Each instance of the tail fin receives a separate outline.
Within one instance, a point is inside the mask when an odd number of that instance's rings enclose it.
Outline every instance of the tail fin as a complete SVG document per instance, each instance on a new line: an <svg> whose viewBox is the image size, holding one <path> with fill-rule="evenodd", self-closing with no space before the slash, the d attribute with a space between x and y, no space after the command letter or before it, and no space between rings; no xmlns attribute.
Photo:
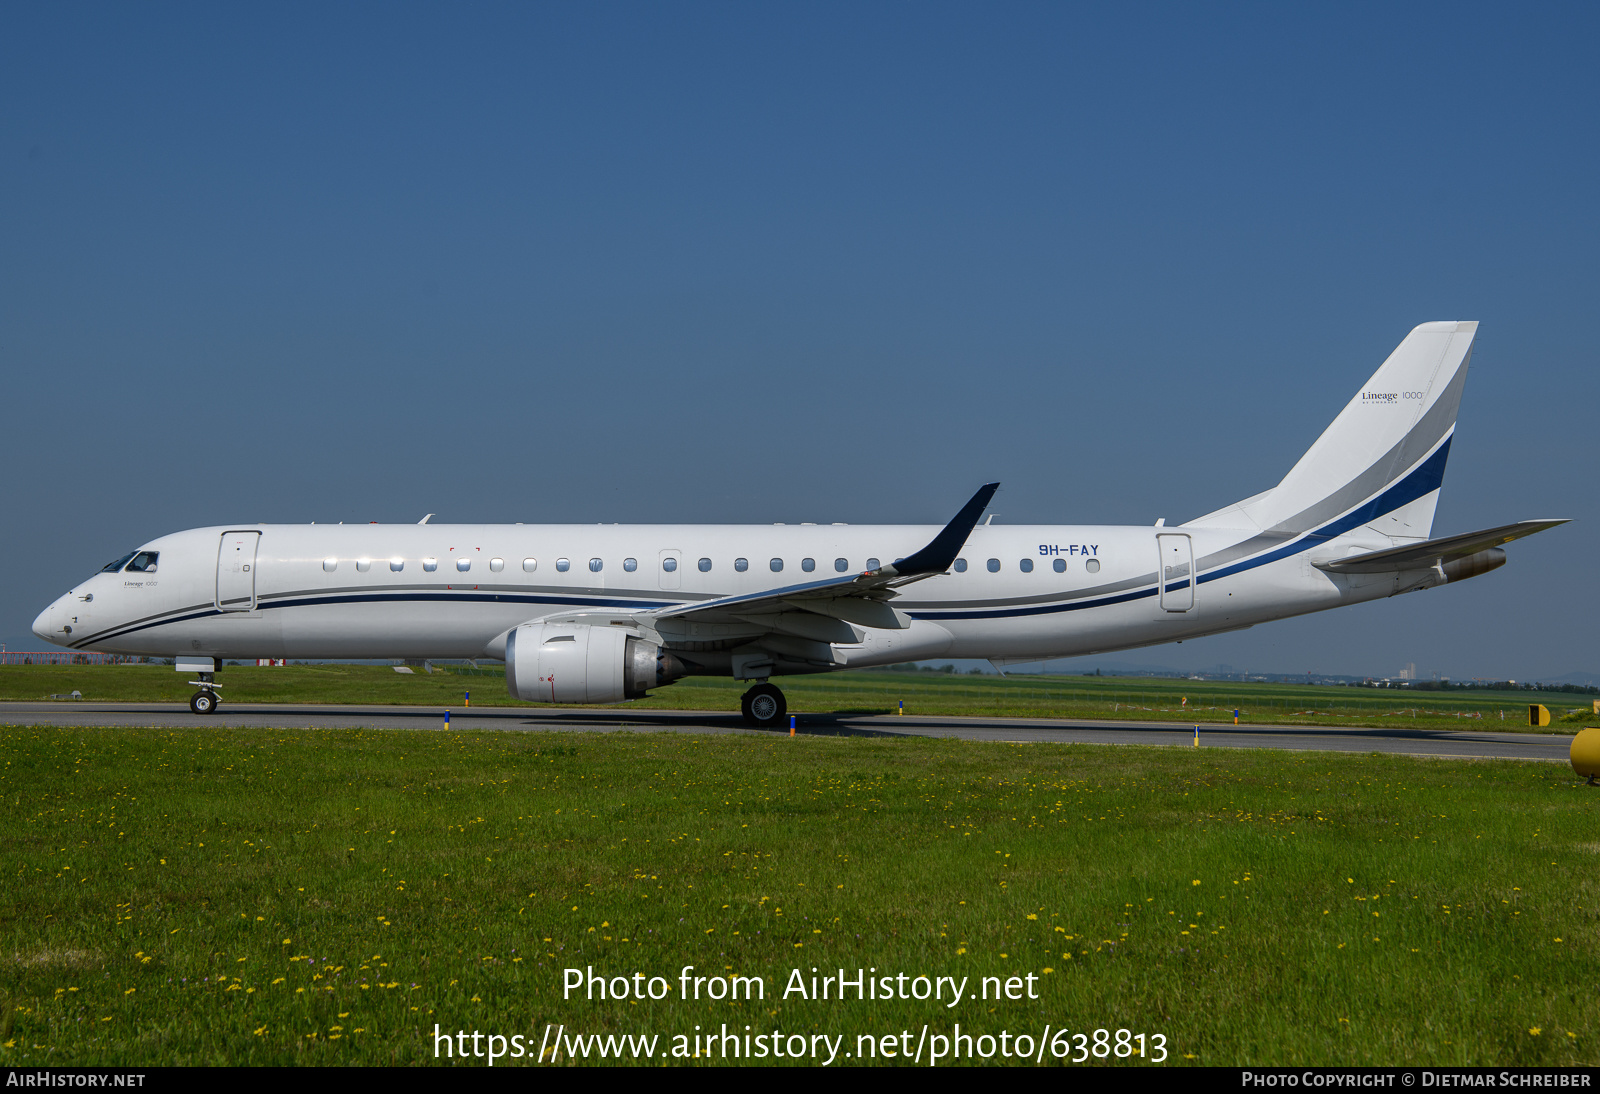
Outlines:
<svg viewBox="0 0 1600 1094"><path fill-rule="evenodd" d="M1273 534L1294 536L1306 533L1332 537L1362 526L1400 540L1428 538L1477 328L1477 322L1431 322L1415 327L1276 488L1189 523L1251 527Z"/></svg>

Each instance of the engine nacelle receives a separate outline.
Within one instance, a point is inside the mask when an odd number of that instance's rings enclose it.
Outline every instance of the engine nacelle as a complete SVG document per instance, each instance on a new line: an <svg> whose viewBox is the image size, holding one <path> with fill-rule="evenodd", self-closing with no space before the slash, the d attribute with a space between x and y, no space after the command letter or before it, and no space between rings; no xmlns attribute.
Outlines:
<svg viewBox="0 0 1600 1094"><path fill-rule="evenodd" d="M606 703L643 697L649 689L670 682L684 673L672 654L663 654L658 644L633 636L618 627L577 624L553 624L531 623L514 628L507 636L505 655L508 688L513 696L528 701L558 703Z"/></svg>

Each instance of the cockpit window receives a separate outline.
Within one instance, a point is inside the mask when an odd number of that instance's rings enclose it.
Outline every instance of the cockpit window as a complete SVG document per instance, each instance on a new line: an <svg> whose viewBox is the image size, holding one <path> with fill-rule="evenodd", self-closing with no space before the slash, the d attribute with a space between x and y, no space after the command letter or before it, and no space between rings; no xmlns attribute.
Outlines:
<svg viewBox="0 0 1600 1094"><path fill-rule="evenodd" d="M131 552L104 566L101 572L112 573L118 572L139 552Z"/></svg>
<svg viewBox="0 0 1600 1094"><path fill-rule="evenodd" d="M159 552L138 552L128 564L126 568L127 572L150 573L156 573Z"/></svg>

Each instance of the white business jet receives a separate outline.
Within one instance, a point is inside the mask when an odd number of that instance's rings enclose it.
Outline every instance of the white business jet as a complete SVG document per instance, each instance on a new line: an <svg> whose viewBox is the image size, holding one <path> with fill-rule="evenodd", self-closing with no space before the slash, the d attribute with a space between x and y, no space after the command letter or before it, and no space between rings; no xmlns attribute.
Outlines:
<svg viewBox="0 0 1600 1094"><path fill-rule="evenodd" d="M525 701L592 704L625 701L692 674L752 681L741 706L748 722L765 728L782 722L787 702L768 677L936 658L985 658L1002 665L1166 643L1463 580L1504 564L1503 544L1564 522L1538 519L1440 539L1429 538L1477 323L1433 321L1413 330L1276 488L1173 527L997 526L978 523L999 484L983 485L946 527L814 525L430 525L225 525L165 535L120 558L45 609L32 626L38 637L70 649L174 657L178 671L198 675L190 707L199 715L217 709L217 668L228 658L503 658L510 692Z"/></svg>

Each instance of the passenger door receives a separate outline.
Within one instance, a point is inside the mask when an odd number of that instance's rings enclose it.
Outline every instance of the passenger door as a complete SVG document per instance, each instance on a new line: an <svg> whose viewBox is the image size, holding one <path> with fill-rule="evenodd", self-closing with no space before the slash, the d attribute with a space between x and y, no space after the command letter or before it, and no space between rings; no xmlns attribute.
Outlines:
<svg viewBox="0 0 1600 1094"><path fill-rule="evenodd" d="M217 565L215 606L221 612L244 612L256 608L256 559L260 533L256 531L230 531L221 534Z"/></svg>
<svg viewBox="0 0 1600 1094"><path fill-rule="evenodd" d="M1157 534L1159 558L1158 579L1160 606L1163 611L1175 613L1190 611L1194 606L1194 584L1192 542L1188 534Z"/></svg>

